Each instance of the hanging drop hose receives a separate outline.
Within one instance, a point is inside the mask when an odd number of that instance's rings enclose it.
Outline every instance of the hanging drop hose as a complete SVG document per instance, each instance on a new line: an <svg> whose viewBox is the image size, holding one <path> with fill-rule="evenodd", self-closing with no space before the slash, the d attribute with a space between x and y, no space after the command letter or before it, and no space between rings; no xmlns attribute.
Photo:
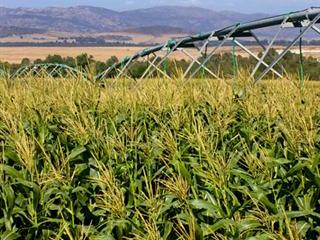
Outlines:
<svg viewBox="0 0 320 240"><path fill-rule="evenodd" d="M207 57L208 47L208 43L205 47L205 51L203 55L203 58L206 59ZM201 74L203 79L204 77L205 79L205 69L202 67Z"/></svg>
<svg viewBox="0 0 320 240"><path fill-rule="evenodd" d="M299 43L299 48L300 58L300 62L299 66L300 65L299 73L301 85L302 88L304 85L305 78L304 69L304 58L302 48L303 40L301 36ZM302 32L302 28L300 28L300 33Z"/></svg>
<svg viewBox="0 0 320 240"><path fill-rule="evenodd" d="M170 39L166 42L165 47L167 50L167 54L169 54L172 49L173 48L174 48L177 43L176 40ZM168 57L167 59L165 59L163 63L164 71L167 75L168 74L169 66L169 64L170 62Z"/></svg>
<svg viewBox="0 0 320 240"><path fill-rule="evenodd" d="M169 59L166 59L163 63L164 68L164 72L167 74L168 74L169 64Z"/></svg>
<svg viewBox="0 0 320 240"><path fill-rule="evenodd" d="M165 59L163 63L164 71L167 75L168 74L169 64L169 59L167 59L169 58ZM167 55L170 51L170 49L167 49Z"/></svg>
<svg viewBox="0 0 320 240"><path fill-rule="evenodd" d="M235 38L233 38L232 43L232 59L233 73L234 81L236 80L238 71L237 57L236 54L236 47Z"/></svg>

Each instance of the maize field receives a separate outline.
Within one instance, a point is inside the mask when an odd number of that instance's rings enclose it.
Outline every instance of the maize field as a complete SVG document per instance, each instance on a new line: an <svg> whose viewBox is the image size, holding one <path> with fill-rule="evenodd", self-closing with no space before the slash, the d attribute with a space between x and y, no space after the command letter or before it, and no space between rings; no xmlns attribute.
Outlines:
<svg viewBox="0 0 320 240"><path fill-rule="evenodd" d="M125 79L117 80L107 80L102 84L71 77L67 79L54 79L43 77L8 80L3 77L0 81L0 240L28 239L109 240L132 239L160 240L223 239L291 239L320 239L320 83L308 81L302 86L298 80L291 79L263 81L253 86L245 73L239 73L237 81L227 80L193 79L187 81L178 77L172 80L158 78L136 81Z"/></svg>

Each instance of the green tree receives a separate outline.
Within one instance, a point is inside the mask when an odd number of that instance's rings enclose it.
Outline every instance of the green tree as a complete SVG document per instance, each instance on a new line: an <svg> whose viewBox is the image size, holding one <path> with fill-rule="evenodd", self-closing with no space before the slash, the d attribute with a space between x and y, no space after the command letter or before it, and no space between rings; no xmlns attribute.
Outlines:
<svg viewBox="0 0 320 240"><path fill-rule="evenodd" d="M44 62L47 63L61 64L65 63L64 62L63 58L59 55L48 55Z"/></svg>
<svg viewBox="0 0 320 240"><path fill-rule="evenodd" d="M26 66L31 64L31 62L29 58L24 58L21 60L21 64L19 65L23 66Z"/></svg>
<svg viewBox="0 0 320 240"><path fill-rule="evenodd" d="M113 65L118 62L119 62L119 59L115 56L111 56L106 62L106 66L109 67Z"/></svg>

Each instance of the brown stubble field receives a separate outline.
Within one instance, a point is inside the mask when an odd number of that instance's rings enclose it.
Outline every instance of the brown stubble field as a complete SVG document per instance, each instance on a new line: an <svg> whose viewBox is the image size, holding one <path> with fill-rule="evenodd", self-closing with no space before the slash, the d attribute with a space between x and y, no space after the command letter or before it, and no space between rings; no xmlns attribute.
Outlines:
<svg viewBox="0 0 320 240"><path fill-rule="evenodd" d="M113 56L120 58L131 55L143 49L143 47L133 47L128 47L0 47L0 61L4 62L6 61L12 63L20 63L23 58L29 58L30 60L43 59L50 55L57 54L65 57L69 56L74 57L79 55L83 53L87 53L88 55L92 55L96 60L105 61ZM304 56L312 56L320 59L320 46L308 46L304 48ZM172 55L172 58L178 59L189 58L181 52L177 52ZM237 55L248 56L245 52L238 48ZM225 47L221 49L221 52L231 52L231 47ZM257 47L251 47L250 50L256 53L262 50ZM188 49L187 51L194 56L198 56L195 50ZM298 48L296 48L291 51L298 53ZM280 50L281 46L276 49Z"/></svg>

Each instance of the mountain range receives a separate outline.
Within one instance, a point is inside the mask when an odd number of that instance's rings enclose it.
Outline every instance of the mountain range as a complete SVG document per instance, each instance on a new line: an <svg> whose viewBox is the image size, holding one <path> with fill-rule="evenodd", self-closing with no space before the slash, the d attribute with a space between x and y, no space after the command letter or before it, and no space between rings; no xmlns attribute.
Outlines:
<svg viewBox="0 0 320 240"><path fill-rule="evenodd" d="M8 35L12 34L16 30L18 33L25 32L29 33L33 31L36 33L40 31L76 32L80 33L85 32L90 33L127 31L140 32L144 32L162 30L163 32L170 31L194 33L215 30L235 23L248 21L267 16L266 14L245 14L237 12L221 11L217 11L195 7L189 7L167 6L118 12L113 10L98 7L86 6L77 6L65 8L60 7L36 8L8 8L0 7L0 35L4 36L7 30Z"/></svg>

